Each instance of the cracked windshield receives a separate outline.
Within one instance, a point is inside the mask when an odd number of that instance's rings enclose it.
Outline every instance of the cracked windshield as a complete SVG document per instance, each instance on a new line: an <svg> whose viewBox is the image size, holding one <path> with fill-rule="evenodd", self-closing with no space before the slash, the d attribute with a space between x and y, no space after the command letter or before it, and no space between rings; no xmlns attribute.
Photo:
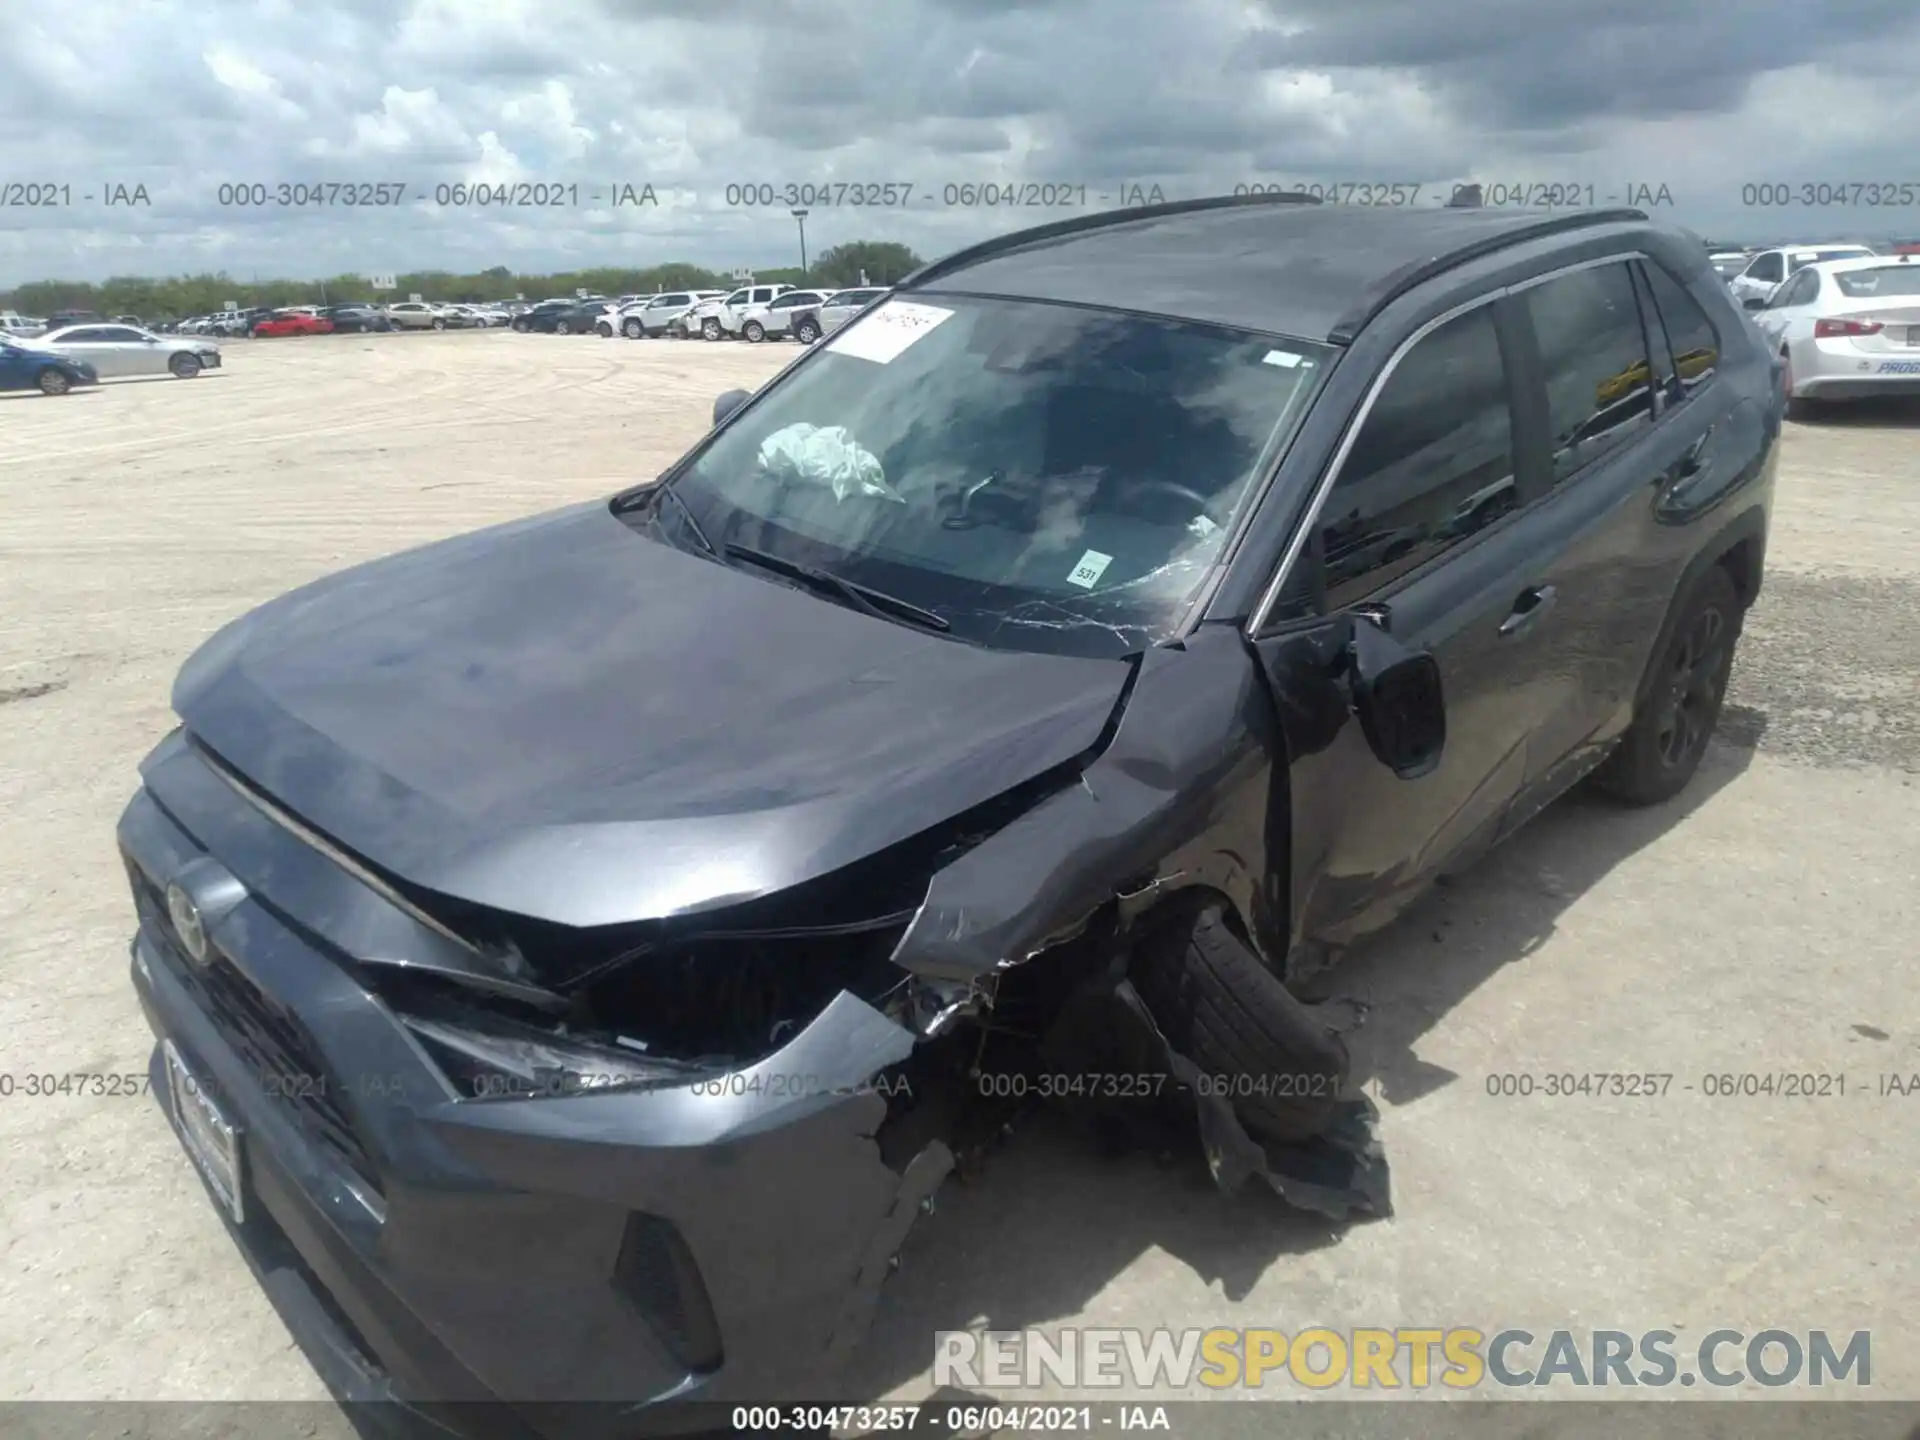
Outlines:
<svg viewBox="0 0 1920 1440"><path fill-rule="evenodd" d="M1307 342L1061 305L928 294L923 304L893 301L858 320L716 436L671 482L709 541L734 564L742 551L827 574L923 612L959 638L999 646L1091 655L1119 655L1167 638L1194 597L1327 364L1328 350Z"/></svg>

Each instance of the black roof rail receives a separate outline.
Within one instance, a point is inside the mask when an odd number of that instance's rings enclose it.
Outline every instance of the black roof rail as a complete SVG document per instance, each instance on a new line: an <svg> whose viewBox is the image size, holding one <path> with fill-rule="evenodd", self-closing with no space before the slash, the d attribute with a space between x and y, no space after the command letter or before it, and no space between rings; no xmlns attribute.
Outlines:
<svg viewBox="0 0 1920 1440"><path fill-rule="evenodd" d="M1544 217L1532 225L1496 230L1431 259L1414 262L1391 272L1368 288L1328 333L1328 342L1342 345L1351 344L1363 328L1393 301L1423 282L1479 258L1548 235L1606 224L1649 220L1647 213L1636 208L1612 208L1569 212Z"/></svg>
<svg viewBox="0 0 1920 1440"><path fill-rule="evenodd" d="M1095 212L997 236L926 264L897 283L895 290L904 290L984 259L1058 237L1161 216L1218 209L1271 204L1322 204L1321 197L1302 191L1207 197Z"/></svg>

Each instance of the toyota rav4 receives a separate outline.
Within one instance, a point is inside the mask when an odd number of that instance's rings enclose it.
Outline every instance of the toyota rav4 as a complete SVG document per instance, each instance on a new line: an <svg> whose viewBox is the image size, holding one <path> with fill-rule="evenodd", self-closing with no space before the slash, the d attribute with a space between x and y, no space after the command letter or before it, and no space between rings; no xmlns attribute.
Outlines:
<svg viewBox="0 0 1920 1440"><path fill-rule="evenodd" d="M1264 1181L1285 1199L1341 1216L1385 1213L1384 1174L1336 1021L1303 979L1581 780L1637 805L1675 796L1702 761L1763 566L1781 408L1767 353L1694 238L1631 211L1377 210L1260 195L1082 216L987 242L924 268L755 393L721 396L711 431L663 476L614 496L437 543L305 586L227 625L185 663L171 697L181 725L150 754L118 832L138 911L132 978L156 1038L153 1087L211 1193L309 1351L344 1388L412 1400L504 1400L532 1434L544 1401L609 1401L627 1424L671 1425L682 1402L815 1396L860 1339L906 1235L967 1143L957 1078L1002 1073L1125 1075L1198 1139L1221 1186Z"/></svg>

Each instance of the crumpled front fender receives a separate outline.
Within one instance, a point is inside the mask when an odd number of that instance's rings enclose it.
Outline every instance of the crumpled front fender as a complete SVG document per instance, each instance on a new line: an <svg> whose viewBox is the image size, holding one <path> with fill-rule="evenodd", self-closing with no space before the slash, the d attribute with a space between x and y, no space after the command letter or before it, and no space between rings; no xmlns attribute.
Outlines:
<svg viewBox="0 0 1920 1440"><path fill-rule="evenodd" d="M923 904L893 953L894 962L929 981L975 982L1070 935L1095 911L1113 899L1136 908L1180 887L1205 886L1226 894L1271 964L1284 949L1274 880L1285 871L1285 837L1270 835L1275 813L1269 793L1279 748L1265 689L1238 632L1208 626L1182 647L1147 651L1112 740L1072 787L1056 793L935 875Z"/></svg>

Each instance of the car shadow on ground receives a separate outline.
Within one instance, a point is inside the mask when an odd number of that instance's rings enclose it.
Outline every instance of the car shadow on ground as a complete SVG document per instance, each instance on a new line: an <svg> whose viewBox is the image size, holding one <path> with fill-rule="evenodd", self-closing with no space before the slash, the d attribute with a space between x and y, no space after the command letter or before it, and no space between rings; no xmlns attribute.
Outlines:
<svg viewBox="0 0 1920 1440"><path fill-rule="evenodd" d="M1920 428L1920 397L1884 396L1815 405L1809 413L1790 422L1797 425L1834 430L1859 429Z"/></svg>
<svg viewBox="0 0 1920 1440"><path fill-rule="evenodd" d="M971 1181L950 1180L939 1194L937 1211L917 1228L883 1294L874 1326L846 1376L845 1394L867 1401L885 1394L929 1369L936 1330L1040 1328L1086 1311L1128 1270L1157 1251L1233 1302L1245 1298L1278 1258L1338 1244L1348 1226L1289 1207L1256 1183L1235 1197L1220 1195L1195 1143L1173 1156L1104 1153L1087 1132L1062 1114L1035 1110ZM1315 989L1364 1003L1367 1021L1350 1037L1356 1084L1367 1084L1388 1107L1404 1104L1461 1080L1457 1074L1419 1059L1418 1043L1456 1006L1507 966L1526 963L1553 934L1563 913L1619 864L1679 824L1745 771L1765 726L1765 715L1728 706L1719 740L1686 792L1663 806L1631 810L1579 788L1528 825L1524 845L1502 845L1475 867L1434 889L1388 930L1356 947Z"/></svg>

